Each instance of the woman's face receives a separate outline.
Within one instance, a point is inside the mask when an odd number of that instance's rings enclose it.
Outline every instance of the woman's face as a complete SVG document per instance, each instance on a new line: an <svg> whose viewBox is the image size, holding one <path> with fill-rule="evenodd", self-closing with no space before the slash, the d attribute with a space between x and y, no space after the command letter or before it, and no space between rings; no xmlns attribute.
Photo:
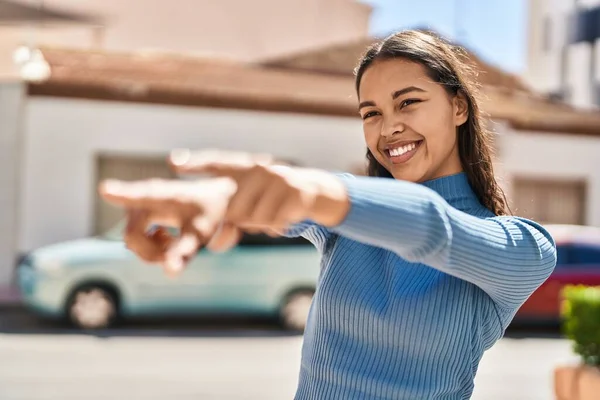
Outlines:
<svg viewBox="0 0 600 400"><path fill-rule="evenodd" d="M432 81L420 64L401 59L378 60L368 67L361 79L359 90L360 114L363 120L364 135L368 148L380 164L388 170L394 178L415 182L420 182L462 172L457 143L457 127L465 123L468 117L468 107L464 96L450 96L442 86Z"/></svg>

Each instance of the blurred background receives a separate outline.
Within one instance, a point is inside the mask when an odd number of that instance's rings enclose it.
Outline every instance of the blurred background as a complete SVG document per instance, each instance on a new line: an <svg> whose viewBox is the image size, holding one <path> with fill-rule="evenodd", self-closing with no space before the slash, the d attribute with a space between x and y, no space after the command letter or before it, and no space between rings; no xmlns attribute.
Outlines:
<svg viewBox="0 0 600 400"><path fill-rule="evenodd" d="M505 337L485 355L477 378L474 399L572 399L575 387L583 400L599 397L600 338L588 339L600 329L600 237L600 0L369 0L172 0L0 0L0 365L0 400L43 399L292 399L298 375L303 329L319 270L317 252L303 240L274 239L248 234L236 250L220 255L201 252L181 278L169 279L157 268L145 266L122 246L122 212L100 201L95 185L105 178L133 179L174 177L163 160L171 149L212 147L270 153L287 163L362 174L365 149L353 86L353 68L366 45L402 28L430 28L465 46L482 82L483 105L494 137L496 171L515 213L547 225L559 242L559 260L555 273L525 304ZM577 369L587 381L572 383L572 371ZM573 283L581 286L568 293L563 290Z"/></svg>

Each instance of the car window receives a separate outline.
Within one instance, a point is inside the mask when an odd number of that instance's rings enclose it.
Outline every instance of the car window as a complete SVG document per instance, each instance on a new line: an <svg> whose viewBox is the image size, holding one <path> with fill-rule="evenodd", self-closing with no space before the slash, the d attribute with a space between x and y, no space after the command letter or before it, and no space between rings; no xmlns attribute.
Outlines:
<svg viewBox="0 0 600 400"><path fill-rule="evenodd" d="M297 246L312 245L309 241L301 237L295 237L291 238L285 237L278 237L274 238L269 236L265 234L244 234L238 245L239 247L262 246Z"/></svg>
<svg viewBox="0 0 600 400"><path fill-rule="evenodd" d="M572 244L570 251L570 263L576 265L596 265L600 266L600 245L580 244Z"/></svg>
<svg viewBox="0 0 600 400"><path fill-rule="evenodd" d="M596 265L600 266L600 245L580 243L570 243L570 244L557 245L557 268L566 267L579 267L587 265Z"/></svg>
<svg viewBox="0 0 600 400"><path fill-rule="evenodd" d="M302 237L278 237L274 238L264 234L252 234L244 233L238 245L239 247L260 246L287 246L312 245L308 240ZM123 240L123 232L125 225L125 221L121 221L120 223L104 235L105 238L112 240ZM179 230L172 227L167 227L169 234L175 237L179 235ZM149 232L151 232L159 226L158 225L150 227Z"/></svg>
<svg viewBox="0 0 600 400"><path fill-rule="evenodd" d="M126 220L122 220L112 228L103 234L102 233L102 237L108 240L119 240L117 241L123 240L125 227L126 227ZM175 236L179 236L179 230L175 228L171 227L166 227L166 228L170 235ZM152 232L159 227L159 225L153 225L147 230L150 234Z"/></svg>
<svg viewBox="0 0 600 400"><path fill-rule="evenodd" d="M126 220L120 220L114 227L110 229L106 232L101 235L104 239L118 241L123 240L123 232L125 228L126 224Z"/></svg>
<svg viewBox="0 0 600 400"><path fill-rule="evenodd" d="M557 267L562 266L564 266L570 264L570 245L557 245Z"/></svg>

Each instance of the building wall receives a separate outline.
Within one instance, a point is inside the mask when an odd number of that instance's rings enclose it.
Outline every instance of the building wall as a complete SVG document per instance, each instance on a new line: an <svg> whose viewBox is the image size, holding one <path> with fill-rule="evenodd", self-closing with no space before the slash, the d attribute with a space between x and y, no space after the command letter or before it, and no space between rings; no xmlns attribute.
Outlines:
<svg viewBox="0 0 600 400"><path fill-rule="evenodd" d="M97 156L101 154L165 157L172 148L218 148L271 153L281 159L330 170L347 170L363 162L364 146L360 119L351 118L153 105L32 97L27 101L22 162L18 245L21 252L51 243L87 236L95 231ZM505 125L498 123L495 127L500 133L496 141L498 158L496 170L509 196L513 195L511 182L518 178L585 179L587 188L585 223L600 226L600 144L600 138L529 132L515 132Z"/></svg>
<svg viewBox="0 0 600 400"><path fill-rule="evenodd" d="M587 188L587 194L585 204L585 223L589 225L600 226L600 157L600 137L592 137L530 132L516 132L506 131L499 138L502 154L502 170L508 186L508 193L514 197L515 193L511 192L510 183L517 178L544 179L573 181L584 180Z"/></svg>
<svg viewBox="0 0 600 400"><path fill-rule="evenodd" d="M568 92L566 100L575 106L587 108L600 105L600 39L593 44L587 43L569 44L567 39L569 31L569 17L578 9L584 9L600 6L600 0L530 0L529 5L528 44L528 66L525 78L534 89L544 93L553 93L558 92L564 87Z"/></svg>
<svg viewBox="0 0 600 400"><path fill-rule="evenodd" d="M565 43L566 23L565 15L575 9L571 0L529 0L528 47L527 58L528 62L526 78L534 89L544 92L550 92L560 88L560 68L561 64L560 49ZM550 26L549 30L545 29L546 24Z"/></svg>
<svg viewBox="0 0 600 400"><path fill-rule="evenodd" d="M172 148L190 148L197 149L211 147L259 152L269 152L282 159L295 161L305 165L335 170L344 170L362 160L364 149L361 122L358 118L333 117L152 105L32 97L27 100L26 129L22 178L22 197L20 217L19 249L24 251L55 242L87 236L93 233L96 189L95 184L95 162L97 153L124 153L134 155L153 155L165 157Z"/></svg>
<svg viewBox="0 0 600 400"><path fill-rule="evenodd" d="M17 83L5 83L0 85L0 211L0 286L10 281L12 272L11 266L13 265L17 246L17 236L19 232L19 223L16 212L19 202L19 189L20 185L18 171L21 160L19 156L21 149L21 136L23 103L25 98L23 86Z"/></svg>

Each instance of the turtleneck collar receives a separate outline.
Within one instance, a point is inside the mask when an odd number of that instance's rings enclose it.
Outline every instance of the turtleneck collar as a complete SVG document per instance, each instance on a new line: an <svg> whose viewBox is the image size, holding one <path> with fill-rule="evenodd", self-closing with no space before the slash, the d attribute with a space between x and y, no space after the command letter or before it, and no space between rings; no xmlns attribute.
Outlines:
<svg viewBox="0 0 600 400"><path fill-rule="evenodd" d="M443 197L448 203L457 208L460 209L470 208L476 206L480 206L480 204L468 181L466 173L462 172L455 174L438 178L423 182L421 184L433 190Z"/></svg>

